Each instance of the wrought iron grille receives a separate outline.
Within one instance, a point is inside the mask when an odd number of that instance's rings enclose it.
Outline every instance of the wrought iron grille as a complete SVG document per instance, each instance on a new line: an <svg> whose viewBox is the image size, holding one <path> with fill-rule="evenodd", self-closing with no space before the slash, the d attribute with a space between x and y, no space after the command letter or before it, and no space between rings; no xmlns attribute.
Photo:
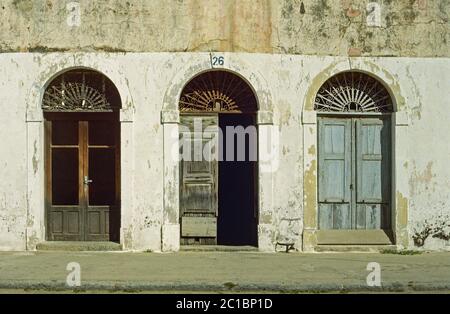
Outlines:
<svg viewBox="0 0 450 314"><path fill-rule="evenodd" d="M57 78L49 85L44 94L42 106L43 110L49 112L110 112L120 108L120 102L116 101L118 98L118 93L113 84L101 74L93 71L75 71L66 72ZM108 101L108 93L112 94L109 98L114 102Z"/></svg>
<svg viewBox="0 0 450 314"><path fill-rule="evenodd" d="M384 86L377 80L363 73L357 72L345 72L336 75L327 80L321 87L318 92L315 99L315 110L322 112L392 112L393 109L390 95Z"/></svg>
<svg viewBox="0 0 450 314"><path fill-rule="evenodd" d="M183 91L179 101L179 111L184 112L257 112L257 103L253 92L246 82L241 78L231 73L224 71L211 71L199 75L190 81L186 86Z"/></svg>

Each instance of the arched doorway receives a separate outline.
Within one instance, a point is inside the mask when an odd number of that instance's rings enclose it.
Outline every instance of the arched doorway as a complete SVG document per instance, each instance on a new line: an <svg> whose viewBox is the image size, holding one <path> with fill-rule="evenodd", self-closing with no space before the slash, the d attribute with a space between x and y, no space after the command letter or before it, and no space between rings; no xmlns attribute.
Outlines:
<svg viewBox="0 0 450 314"><path fill-rule="evenodd" d="M344 72L336 75L327 80L321 87L315 98L315 108L318 118L318 226L319 230L384 230L389 232L391 228L392 214L391 188L392 174L391 114L393 110L392 100L388 91L378 80L366 74L359 72ZM364 243L361 239L349 239L354 243Z"/></svg>
<svg viewBox="0 0 450 314"><path fill-rule="evenodd" d="M46 214L46 238L50 241L120 241L120 133L119 112L121 105L119 93L113 83L105 76L97 71L81 69L76 69L65 72L53 79L45 90L42 103L45 121L45 192Z"/></svg>
<svg viewBox="0 0 450 314"><path fill-rule="evenodd" d="M258 208L257 195L257 155L257 131L256 124L257 100L251 87L239 76L230 72L216 70L202 73L193 78L184 88L179 101L180 119L180 210L181 244L257 245L257 235Z"/></svg>

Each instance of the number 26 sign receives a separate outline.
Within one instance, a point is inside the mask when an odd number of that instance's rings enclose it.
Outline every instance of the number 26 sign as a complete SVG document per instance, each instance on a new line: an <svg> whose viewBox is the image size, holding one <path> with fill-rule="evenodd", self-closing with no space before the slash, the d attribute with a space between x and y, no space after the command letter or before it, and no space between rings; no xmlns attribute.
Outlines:
<svg viewBox="0 0 450 314"><path fill-rule="evenodd" d="M225 57L222 55L211 55L210 57L211 61L211 65L213 68L218 67L224 67L225 65Z"/></svg>

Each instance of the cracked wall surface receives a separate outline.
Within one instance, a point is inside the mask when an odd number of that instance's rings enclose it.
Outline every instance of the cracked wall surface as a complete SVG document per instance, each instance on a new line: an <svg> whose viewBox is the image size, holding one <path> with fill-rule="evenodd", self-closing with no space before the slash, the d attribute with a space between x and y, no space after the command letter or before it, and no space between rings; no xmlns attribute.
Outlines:
<svg viewBox="0 0 450 314"><path fill-rule="evenodd" d="M434 57L450 56L450 36L449 27L450 7L449 0L338 0L185 0L154 1L140 0L101 0L97 1L79 0L2 0L0 7L2 17L0 27L0 51L9 52L94 51L119 52L200 52L217 51L346 56L389 56Z"/></svg>

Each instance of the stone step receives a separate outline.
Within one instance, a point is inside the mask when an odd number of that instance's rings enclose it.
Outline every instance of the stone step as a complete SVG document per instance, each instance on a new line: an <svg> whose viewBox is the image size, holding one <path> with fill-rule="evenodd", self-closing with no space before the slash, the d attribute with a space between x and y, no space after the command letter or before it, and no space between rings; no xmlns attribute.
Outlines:
<svg viewBox="0 0 450 314"><path fill-rule="evenodd" d="M315 252L369 252L378 253L384 250L396 250L396 246L394 245L317 245L314 249Z"/></svg>
<svg viewBox="0 0 450 314"><path fill-rule="evenodd" d="M123 247L119 243L103 241L102 242L98 241L49 241L40 243L35 248L40 251L121 251Z"/></svg>
<svg viewBox="0 0 450 314"><path fill-rule="evenodd" d="M236 246L214 245L183 245L181 246L180 247L180 251L195 252L258 252L258 248L253 246Z"/></svg>

